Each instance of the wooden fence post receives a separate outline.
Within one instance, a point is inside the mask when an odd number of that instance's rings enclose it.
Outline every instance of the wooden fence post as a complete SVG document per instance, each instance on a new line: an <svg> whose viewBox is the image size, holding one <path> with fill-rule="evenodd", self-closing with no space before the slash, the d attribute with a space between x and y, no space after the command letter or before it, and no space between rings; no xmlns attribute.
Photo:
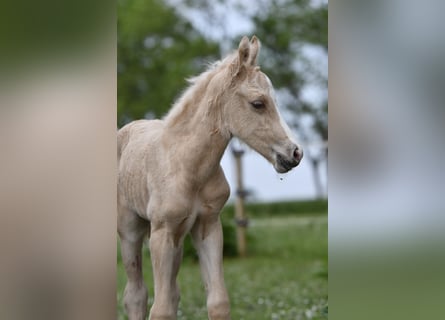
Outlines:
<svg viewBox="0 0 445 320"><path fill-rule="evenodd" d="M247 252L246 239L246 230L248 222L245 212L244 204L244 200L246 196L246 192L243 185L242 154L243 156L244 151L240 149L232 148L232 152L235 160L236 176L237 188L236 192L235 215L236 228L237 242L238 255L241 257L245 257Z"/></svg>

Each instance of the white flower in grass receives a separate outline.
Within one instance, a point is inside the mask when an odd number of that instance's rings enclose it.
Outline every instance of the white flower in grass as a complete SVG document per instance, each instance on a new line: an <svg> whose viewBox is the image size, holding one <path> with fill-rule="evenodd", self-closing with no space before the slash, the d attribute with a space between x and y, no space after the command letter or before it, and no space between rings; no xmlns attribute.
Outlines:
<svg viewBox="0 0 445 320"><path fill-rule="evenodd" d="M316 314L317 308L318 307L314 305L310 308L312 309L307 309L305 310L305 314L308 319L312 319Z"/></svg>

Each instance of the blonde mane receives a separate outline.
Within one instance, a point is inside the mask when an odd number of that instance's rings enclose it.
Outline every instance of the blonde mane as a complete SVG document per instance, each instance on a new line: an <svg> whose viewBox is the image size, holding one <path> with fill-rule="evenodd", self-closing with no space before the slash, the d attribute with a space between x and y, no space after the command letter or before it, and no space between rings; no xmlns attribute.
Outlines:
<svg viewBox="0 0 445 320"><path fill-rule="evenodd" d="M186 79L189 85L182 94L176 101L173 106L164 118L166 125L170 126L180 122L181 119L185 119L185 115L191 112L195 113L206 94L207 88L213 77L221 72L225 72L228 66L230 69L227 76L231 75L231 71L238 55L236 51L230 54L225 58L209 64L206 70L200 74ZM225 77L224 81L221 82L219 87L220 93L231 85L230 77ZM214 95L208 102L207 107L209 110L216 101L217 101L218 95Z"/></svg>

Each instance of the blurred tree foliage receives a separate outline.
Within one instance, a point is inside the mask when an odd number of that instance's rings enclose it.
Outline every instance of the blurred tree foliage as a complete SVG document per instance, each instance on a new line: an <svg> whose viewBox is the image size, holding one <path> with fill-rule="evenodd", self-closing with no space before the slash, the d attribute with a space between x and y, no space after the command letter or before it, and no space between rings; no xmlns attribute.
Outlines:
<svg viewBox="0 0 445 320"><path fill-rule="evenodd" d="M218 58L219 52L218 45L207 40L200 35L188 21L176 14L174 8L170 7L162 0L119 0L118 5L118 105L118 127L135 119L155 117L159 117L166 113L180 92L186 85L185 78L195 75L204 68L207 61L212 61Z"/></svg>

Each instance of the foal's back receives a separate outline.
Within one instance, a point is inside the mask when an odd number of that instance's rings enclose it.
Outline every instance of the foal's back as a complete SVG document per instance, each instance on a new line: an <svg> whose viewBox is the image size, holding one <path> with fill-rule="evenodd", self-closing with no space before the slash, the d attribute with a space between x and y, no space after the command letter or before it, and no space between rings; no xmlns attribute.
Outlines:
<svg viewBox="0 0 445 320"><path fill-rule="evenodd" d="M162 120L138 120L130 123L120 129L117 134L118 180L118 206L123 207L136 213L140 216L145 216L149 195L147 185L147 178L149 169L148 165L157 152L156 147L159 143L162 133L164 125Z"/></svg>

